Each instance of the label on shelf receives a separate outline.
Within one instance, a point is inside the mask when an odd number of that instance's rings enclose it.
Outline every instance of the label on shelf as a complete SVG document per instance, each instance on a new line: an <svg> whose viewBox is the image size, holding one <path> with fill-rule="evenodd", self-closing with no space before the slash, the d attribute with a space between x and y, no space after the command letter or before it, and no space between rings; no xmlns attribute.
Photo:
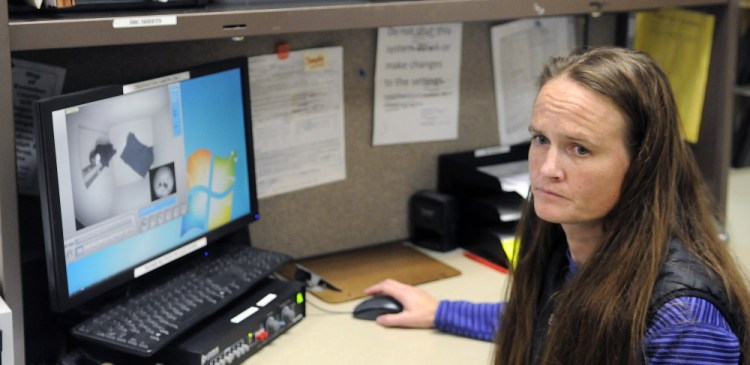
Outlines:
<svg viewBox="0 0 750 365"><path fill-rule="evenodd" d="M169 26L177 24L177 17L174 15L170 15L168 16L154 16L134 17L118 18L113 20L113 28L124 28L141 27L164 26Z"/></svg>

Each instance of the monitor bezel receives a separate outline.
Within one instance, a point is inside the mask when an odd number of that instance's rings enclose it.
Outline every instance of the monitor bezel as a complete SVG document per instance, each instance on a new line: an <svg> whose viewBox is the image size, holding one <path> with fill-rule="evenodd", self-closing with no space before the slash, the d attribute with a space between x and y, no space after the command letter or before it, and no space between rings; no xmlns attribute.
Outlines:
<svg viewBox="0 0 750 365"><path fill-rule="evenodd" d="M34 103L33 108L38 140L38 169L45 253L51 310L58 312L65 312L89 302L131 282L147 281L157 273L182 261L189 255L141 277L136 278L132 270L139 265L156 257L151 257L82 291L69 295L64 247L61 206L52 120L52 111L122 95L124 86L130 84L102 86L40 100ZM242 84L243 111L245 120L245 130L250 212L235 219L222 226L181 242L169 252L176 250L191 242L205 238L208 247L225 237L241 229L248 229L248 224L259 219L259 213L254 156L249 87L249 75L247 58L236 58L178 70L168 75L145 79L145 82L189 71L190 79L239 68Z"/></svg>

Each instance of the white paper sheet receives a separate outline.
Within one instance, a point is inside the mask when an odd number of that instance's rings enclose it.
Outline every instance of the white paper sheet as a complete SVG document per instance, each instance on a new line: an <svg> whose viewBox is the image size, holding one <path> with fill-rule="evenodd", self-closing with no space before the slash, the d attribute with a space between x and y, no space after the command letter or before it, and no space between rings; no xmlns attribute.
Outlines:
<svg viewBox="0 0 750 365"><path fill-rule="evenodd" d="M31 195L39 195L39 190L37 176L37 152L35 128L31 106L32 101L60 94L62 91L64 78L66 73L65 68L17 59L13 59L12 64L14 123L16 147L17 190L21 193Z"/></svg>
<svg viewBox="0 0 750 365"><path fill-rule="evenodd" d="M496 177L499 181L501 185L501 189L506 192L514 192L520 194L523 198L527 198L530 186L529 164L527 160L523 160L512 162L493 165L481 166L477 169L486 174Z"/></svg>
<svg viewBox="0 0 750 365"><path fill-rule="evenodd" d="M281 59L275 54L259 56L249 58L251 102L258 195L263 198L345 179L346 175L344 142L343 61L343 51L341 47L328 47L290 52L287 59Z"/></svg>
<svg viewBox="0 0 750 365"><path fill-rule="evenodd" d="M420 142L457 139L458 135L458 117L462 23L443 24L379 28L378 35L375 80L374 120L373 145L384 145L401 143Z"/></svg>
<svg viewBox="0 0 750 365"><path fill-rule="evenodd" d="M491 28L491 36L499 137L501 145L513 145L529 140L528 128L533 104L537 91L537 79L544 65L550 57L565 55L575 46L574 17L546 17L534 19L523 19L502 24Z"/></svg>

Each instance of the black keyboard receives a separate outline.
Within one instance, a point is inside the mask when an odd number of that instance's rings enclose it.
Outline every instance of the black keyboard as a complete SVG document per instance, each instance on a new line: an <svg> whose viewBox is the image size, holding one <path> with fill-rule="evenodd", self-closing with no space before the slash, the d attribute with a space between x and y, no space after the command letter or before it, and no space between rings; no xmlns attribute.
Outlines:
<svg viewBox="0 0 750 365"><path fill-rule="evenodd" d="M244 293L253 286L261 282L292 259L288 255L252 247L248 244L231 244L207 257L199 257L193 262L162 280L158 284L132 294L82 322L72 329L73 336L120 351L146 357L156 352L192 326L221 308Z"/></svg>

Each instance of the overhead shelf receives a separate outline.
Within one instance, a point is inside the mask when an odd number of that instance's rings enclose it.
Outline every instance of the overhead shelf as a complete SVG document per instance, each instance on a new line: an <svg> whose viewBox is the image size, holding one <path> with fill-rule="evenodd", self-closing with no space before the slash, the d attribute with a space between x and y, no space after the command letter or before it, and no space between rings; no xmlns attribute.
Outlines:
<svg viewBox="0 0 750 365"><path fill-rule="evenodd" d="M588 0L544 1L484 0L414 0L410 1L378 1L374 2L352 1L316 2L241 2L237 5L208 5L194 8L152 9L140 11L104 12L43 12L39 14L11 15L9 22L10 51L68 48L240 37L248 36L381 27L386 26L513 19L528 17L605 12L617 12L668 6L695 6L725 4L727 0L671 0L658 2L638 0L601 2ZM139 27L115 27L117 22L145 17L163 17L170 25Z"/></svg>

